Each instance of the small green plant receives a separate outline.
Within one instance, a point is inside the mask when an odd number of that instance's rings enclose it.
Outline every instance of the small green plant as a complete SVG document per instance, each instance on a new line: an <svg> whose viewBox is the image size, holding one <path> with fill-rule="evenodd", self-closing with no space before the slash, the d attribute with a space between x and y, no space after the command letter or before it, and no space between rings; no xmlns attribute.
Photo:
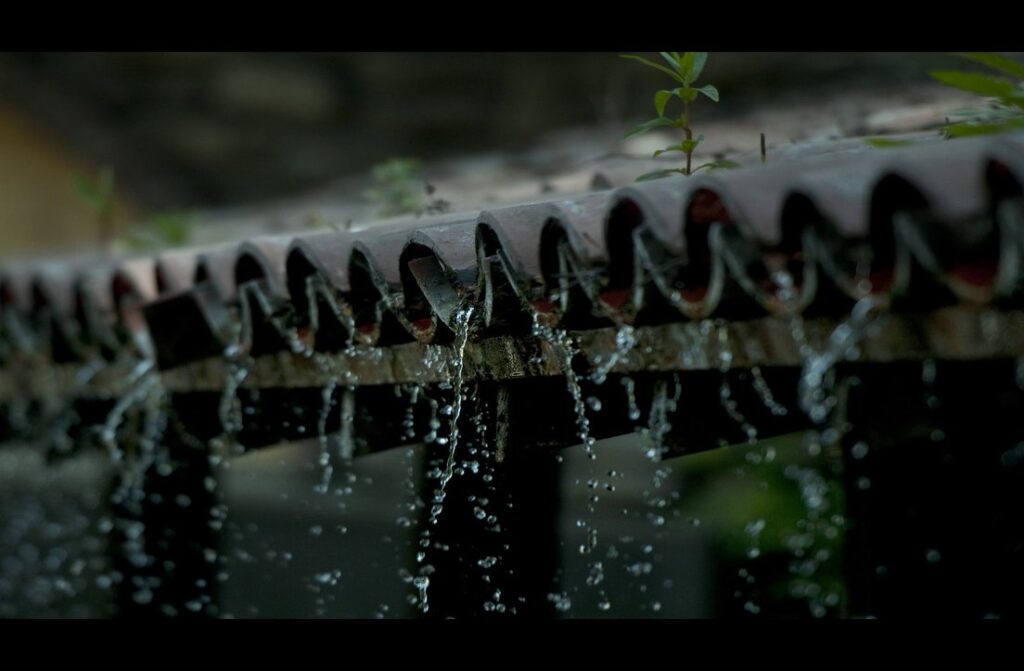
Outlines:
<svg viewBox="0 0 1024 671"><path fill-rule="evenodd" d="M183 246L190 242L195 224L196 217L193 213L171 212L162 212L154 215L146 222L127 230L117 241L118 245L129 251L138 252L149 252Z"/></svg>
<svg viewBox="0 0 1024 671"><path fill-rule="evenodd" d="M987 107L956 110L951 116L966 117L965 120L947 124L941 128L943 134L951 138L992 134L1024 128L1024 64L994 53L973 52L954 54L971 61L985 66L997 74L951 70L934 71L930 73L933 78L949 86L985 97L988 101Z"/></svg>
<svg viewBox="0 0 1024 671"><path fill-rule="evenodd" d="M667 66L636 55L621 55L624 59L634 60L668 75L681 86L672 89L660 90L654 94L654 107L659 116L636 127L624 137L628 138L657 128L666 127L679 129L684 133L680 143L653 152L655 158L665 153L680 152L686 156L685 167L660 170L640 176L637 181L656 179L675 173L689 176L703 169L735 167L735 163L723 160L704 163L693 169L692 157L696 148L703 140L703 135L694 136L691 126L691 108L701 94L714 102L719 102L719 93L716 87L709 84L697 87L696 83L704 69L708 59L708 52L659 52ZM679 99L683 105L677 117L666 116L666 108L673 98Z"/></svg>
<svg viewBox="0 0 1024 671"><path fill-rule="evenodd" d="M373 187L364 192L364 196L375 206L377 215L381 217L389 217L418 212L423 206L423 190L422 181L419 176L420 164L418 160L410 158L395 158L376 165L372 169Z"/></svg>
<svg viewBox="0 0 1024 671"><path fill-rule="evenodd" d="M113 170L109 167L104 167L95 180L81 175L72 176L72 186L76 192L93 211L96 218L98 236L101 245L106 246L112 240L114 224L115 179Z"/></svg>
<svg viewBox="0 0 1024 671"><path fill-rule="evenodd" d="M375 206L377 216L384 217L397 216L403 214L440 214L450 209L451 204L434 196L436 189L434 185L424 180L420 173L420 162L416 159L391 159L373 166L374 187L367 190L363 195Z"/></svg>
<svg viewBox="0 0 1024 671"><path fill-rule="evenodd" d="M364 192L366 199L376 206L376 215L382 217L388 217L406 214L433 214L446 212L450 206L448 202L434 196L436 188L422 179L420 172L421 164L416 158L397 158L388 160L373 167L372 172L374 187Z"/></svg>

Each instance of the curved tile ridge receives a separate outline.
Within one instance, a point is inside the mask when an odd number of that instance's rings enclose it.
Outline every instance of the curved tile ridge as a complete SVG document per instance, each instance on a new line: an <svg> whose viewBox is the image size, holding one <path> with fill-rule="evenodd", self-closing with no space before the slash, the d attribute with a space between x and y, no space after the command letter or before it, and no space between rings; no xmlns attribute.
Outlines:
<svg viewBox="0 0 1024 671"><path fill-rule="evenodd" d="M147 330L162 368L223 351L241 325L241 340L252 354L299 347L334 351L355 342L384 346L405 342L450 343L459 306L474 302L475 337L527 332L535 318L575 330L630 323L640 325L713 316L727 319L846 310L851 302L873 293L899 308L927 308L958 301L1020 304L1024 290L1024 217L1021 202L1024 179L1024 134L933 143L896 150L862 149L847 142L839 153L811 152L776 162L691 177L678 176L601 191L559 196L515 205L427 217L401 217L339 232L321 230L123 260L17 263L0 267L0 338L7 353L36 339L53 358L81 358L97 347L107 358Z"/></svg>
<svg viewBox="0 0 1024 671"><path fill-rule="evenodd" d="M285 266L286 283L294 315L296 333L304 345L319 351L338 351L350 344L355 333L352 309L345 297L350 289L348 274L353 240L351 235L332 231L326 231L294 239L289 246Z"/></svg>

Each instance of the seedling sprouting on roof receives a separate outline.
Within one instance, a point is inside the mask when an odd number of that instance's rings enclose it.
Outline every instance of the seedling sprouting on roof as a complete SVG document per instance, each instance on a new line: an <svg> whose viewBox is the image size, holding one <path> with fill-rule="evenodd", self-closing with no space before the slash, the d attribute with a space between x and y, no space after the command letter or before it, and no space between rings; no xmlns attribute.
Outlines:
<svg viewBox="0 0 1024 671"><path fill-rule="evenodd" d="M376 206L376 214L381 217L399 216L405 214L433 214L445 212L450 207L448 202L434 196L436 188L422 179L420 172L421 163L415 158L395 158L376 165L372 170L374 187L364 192L366 199Z"/></svg>
<svg viewBox="0 0 1024 671"><path fill-rule="evenodd" d="M657 157L664 153L679 152L686 156L685 167L656 171L640 176L637 181L655 179L676 173L689 176L703 169L734 167L734 163L727 161L712 161L692 168L692 157L696 148L703 140L703 135L694 136L691 126L691 107L701 95L715 102L719 102L719 93L716 87L709 84L697 87L696 83L708 60L708 52L659 52L667 66L636 55L621 55L622 58L638 61L667 75L680 85L675 88L656 91L653 101L658 117L636 127L624 137L628 138L660 127L669 127L682 130L683 137L680 143L655 151L653 156ZM673 98L680 100L682 107L677 117L666 116L666 109Z"/></svg>
<svg viewBox="0 0 1024 671"><path fill-rule="evenodd" d="M365 191L364 195L376 208L376 214L382 218L418 212L423 204L422 181L419 177L420 163L415 159L394 158L376 165L372 169L372 176L374 187Z"/></svg>
<svg viewBox="0 0 1024 671"><path fill-rule="evenodd" d="M197 216L193 213L177 212L158 212L145 222L127 230L117 239L117 244L128 251L137 252L151 252L183 246L189 243L196 225Z"/></svg>

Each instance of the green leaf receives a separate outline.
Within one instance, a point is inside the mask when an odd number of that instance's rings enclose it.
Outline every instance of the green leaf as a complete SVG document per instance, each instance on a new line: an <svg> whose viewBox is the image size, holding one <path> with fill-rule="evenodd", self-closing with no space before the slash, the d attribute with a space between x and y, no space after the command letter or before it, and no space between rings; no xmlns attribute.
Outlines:
<svg viewBox="0 0 1024 671"><path fill-rule="evenodd" d="M695 101L699 94L699 90L688 86L680 89L676 89L680 98L689 104Z"/></svg>
<svg viewBox="0 0 1024 671"><path fill-rule="evenodd" d="M710 99L715 102L719 102L719 93L716 87L712 85L706 85L696 90L703 94Z"/></svg>
<svg viewBox="0 0 1024 671"><path fill-rule="evenodd" d="M700 143L702 138L697 138L695 139L687 139L682 141L680 145L680 150L684 153L691 153Z"/></svg>
<svg viewBox="0 0 1024 671"><path fill-rule="evenodd" d="M1020 79L1024 79L1024 64L1001 55L989 52L962 52L954 55L985 65L1002 73Z"/></svg>
<svg viewBox="0 0 1024 671"><path fill-rule="evenodd" d="M673 91L667 90L661 90L656 93L654 97L654 104L659 117L664 117L664 110L669 100L675 95Z"/></svg>
<svg viewBox="0 0 1024 671"><path fill-rule="evenodd" d="M731 169L740 167L740 165L733 161L725 159L719 160L702 164L694 169L691 174L694 174L702 169L714 170L723 169Z"/></svg>
<svg viewBox="0 0 1024 671"><path fill-rule="evenodd" d="M696 79L692 75L693 65L694 67L695 52L685 52L682 59L680 61L678 71L682 78L684 85L688 86Z"/></svg>
<svg viewBox="0 0 1024 671"><path fill-rule="evenodd" d="M636 182L652 180L666 177L674 173L685 174L685 172L681 169L668 169L664 170L660 170L644 174L636 178Z"/></svg>
<svg viewBox="0 0 1024 671"><path fill-rule="evenodd" d="M864 140L867 145L878 148L894 148L911 146L915 143L907 140L900 140L888 138L868 138Z"/></svg>
<svg viewBox="0 0 1024 671"><path fill-rule="evenodd" d="M695 52L691 72L691 82L697 80L700 76L706 64L708 57L708 52Z"/></svg>
<svg viewBox="0 0 1024 671"><path fill-rule="evenodd" d="M1002 99L1014 99L1020 95L1016 87L1011 83L1003 79L982 74L957 71L934 71L929 74L935 79L952 87L984 96L996 97Z"/></svg>
<svg viewBox="0 0 1024 671"><path fill-rule="evenodd" d="M660 54L664 60L668 63L670 67L674 69L678 69L679 65L678 58L671 53L667 52L660 52Z"/></svg>
<svg viewBox="0 0 1024 671"><path fill-rule="evenodd" d="M682 77L674 71L664 66L637 55L628 54L619 56L622 58L631 60L635 60L643 64L658 70L668 75L678 82L684 84L686 83Z"/></svg>
<svg viewBox="0 0 1024 671"><path fill-rule="evenodd" d="M634 128L624 136L624 139L649 131L655 128L667 126L672 126L676 124L675 120L664 117L659 117L659 118L651 120L639 125Z"/></svg>
<svg viewBox="0 0 1024 671"><path fill-rule="evenodd" d="M675 152L682 152L683 150L680 145L673 145L663 149L657 150L653 154L653 158L656 158L661 155L666 153Z"/></svg>

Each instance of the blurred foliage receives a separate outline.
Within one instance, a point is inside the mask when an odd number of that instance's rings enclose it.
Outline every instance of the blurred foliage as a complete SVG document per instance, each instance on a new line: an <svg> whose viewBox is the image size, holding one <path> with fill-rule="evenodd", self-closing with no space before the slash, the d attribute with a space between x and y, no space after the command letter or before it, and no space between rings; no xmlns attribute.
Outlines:
<svg viewBox="0 0 1024 671"><path fill-rule="evenodd" d="M374 187L364 191L364 196L375 208L376 216L384 218L412 214L418 215L444 213L451 207L448 202L434 196L436 189L421 177L421 162L414 158L394 158L376 165L372 169L372 178Z"/></svg>
<svg viewBox="0 0 1024 671"><path fill-rule="evenodd" d="M147 221L124 232L115 242L116 246L131 252L150 252L187 245L191 240L196 223L196 217L195 213L166 212L155 214Z"/></svg>
<svg viewBox="0 0 1024 671"><path fill-rule="evenodd" d="M95 179L80 175L71 176L73 189L96 215L100 245L113 247L116 251L141 252L151 252L186 245L191 239L196 219L195 213L163 212L152 215L147 221L127 229L118 236L114 237L115 174L111 167L105 166Z"/></svg>
<svg viewBox="0 0 1024 671"><path fill-rule="evenodd" d="M107 244L113 235L115 182L115 176L112 168L105 166L95 179L80 175L72 175L72 186L75 191L94 213L96 218L98 234L101 244Z"/></svg>
<svg viewBox="0 0 1024 671"><path fill-rule="evenodd" d="M767 440L752 446L734 446L683 457L681 496L676 504L681 511L712 529L718 548L718 560L726 567L738 568L755 577L763 611L786 611L785 603L804 602L811 614L820 617L836 611L846 599L841 559L844 526L842 485L827 456L811 453L820 448L814 433L798 433ZM781 563L787 565L788 576L766 566Z"/></svg>
<svg viewBox="0 0 1024 671"><path fill-rule="evenodd" d="M943 126L942 133L951 138L992 134L1024 128L1024 64L994 53L972 52L955 54L965 59L985 66L996 74L954 70L938 70L930 73L933 78L949 86L985 97L986 103L985 107L956 110L952 115L965 118L965 120Z"/></svg>
<svg viewBox="0 0 1024 671"><path fill-rule="evenodd" d="M424 204L424 187L420 175L421 164L419 160L410 158L394 158L374 166L372 170L372 179L375 186L365 191L364 196L375 208L376 215L380 217L390 217L419 212Z"/></svg>

